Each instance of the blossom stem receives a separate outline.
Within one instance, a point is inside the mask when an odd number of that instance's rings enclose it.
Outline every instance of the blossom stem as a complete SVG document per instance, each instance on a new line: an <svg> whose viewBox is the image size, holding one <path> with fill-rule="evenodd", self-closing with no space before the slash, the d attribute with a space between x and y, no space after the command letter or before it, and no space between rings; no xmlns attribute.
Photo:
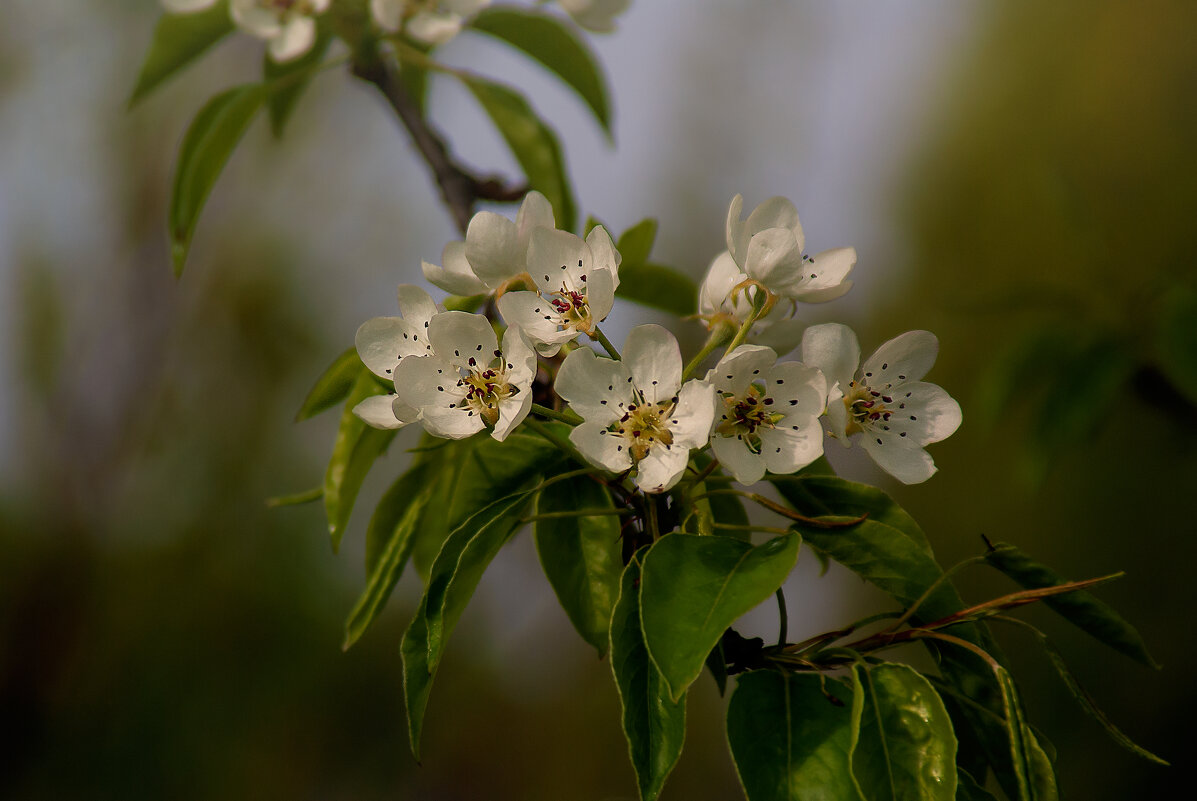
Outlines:
<svg viewBox="0 0 1197 801"><path fill-rule="evenodd" d="M715 350L728 341L732 334L731 324L718 323L711 331L702 348L686 366L682 375L682 382L686 381L701 365L706 358Z"/></svg>
<svg viewBox="0 0 1197 801"><path fill-rule="evenodd" d="M573 426L580 424L583 420L575 413L571 411L557 411L539 404L533 403L530 408L531 412L541 417L558 421Z"/></svg>
<svg viewBox="0 0 1197 801"><path fill-rule="evenodd" d="M724 353L731 353L745 341L752 327L758 320L767 304L768 294L764 291L758 291L753 298L753 306L752 310L741 326Z"/></svg>
<svg viewBox="0 0 1197 801"><path fill-rule="evenodd" d="M618 351L602 332L596 324L589 336L592 340L598 342L614 360L621 361L622 359Z"/></svg>
<svg viewBox="0 0 1197 801"><path fill-rule="evenodd" d="M777 601L779 613L779 636L777 645L780 649L785 646L788 634L788 615L785 597L783 588L779 587L775 594Z"/></svg>

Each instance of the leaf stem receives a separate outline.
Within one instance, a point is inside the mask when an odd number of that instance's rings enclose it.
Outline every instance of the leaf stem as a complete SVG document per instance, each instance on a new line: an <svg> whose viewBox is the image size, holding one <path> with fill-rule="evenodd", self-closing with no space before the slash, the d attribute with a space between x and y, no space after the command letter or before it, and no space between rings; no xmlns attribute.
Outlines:
<svg viewBox="0 0 1197 801"><path fill-rule="evenodd" d="M583 422L583 418L571 411L558 411L533 402L530 408L531 412L545 418L555 420L567 424L571 426L575 426Z"/></svg>
<svg viewBox="0 0 1197 801"><path fill-rule="evenodd" d="M775 594L777 601L779 613L779 634L777 648L783 648L786 643L788 635L788 616L786 602L783 588L779 587Z"/></svg>

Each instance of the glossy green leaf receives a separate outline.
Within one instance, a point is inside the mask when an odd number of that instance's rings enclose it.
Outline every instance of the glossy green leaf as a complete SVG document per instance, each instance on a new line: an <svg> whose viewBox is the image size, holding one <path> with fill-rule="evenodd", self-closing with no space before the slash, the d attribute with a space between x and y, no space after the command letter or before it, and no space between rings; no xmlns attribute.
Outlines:
<svg viewBox="0 0 1197 801"><path fill-rule="evenodd" d="M433 494L435 486L427 464L417 464L397 479L383 496L370 521L367 533L367 543L381 543L381 547L370 565L366 586L346 621L343 649L348 650L364 633L382 611L406 565L414 545L420 519Z"/></svg>
<svg viewBox="0 0 1197 801"><path fill-rule="evenodd" d="M1043 603L1079 628L1110 647L1145 665L1158 669L1160 667L1150 655L1142 638L1136 629L1112 608L1089 592L1084 590L1045 598ZM1067 582L1063 578L1016 547L1007 543L1000 543L986 555L988 563L1028 590L1056 586Z"/></svg>
<svg viewBox="0 0 1197 801"><path fill-rule="evenodd" d="M658 226L657 220L653 218L646 218L623 232L618 239L617 246L625 265L642 265L648 261L657 234Z"/></svg>
<svg viewBox="0 0 1197 801"><path fill-rule="evenodd" d="M296 422L308 419L342 402L348 395L357 379L367 371L354 348L350 348L340 354L321 375L308 393L295 417Z"/></svg>
<svg viewBox="0 0 1197 801"><path fill-rule="evenodd" d="M227 90L209 100L194 118L183 139L176 163L169 210L169 230L173 266L176 276L182 272L197 221L210 192L232 153L267 96L267 92L260 84L250 84Z"/></svg>
<svg viewBox="0 0 1197 801"><path fill-rule="evenodd" d="M797 559L800 539L793 531L756 547L732 538L676 534L666 535L655 543L644 560L641 583L641 615L648 650L665 679L673 699L677 699L699 675L709 654L733 621L773 595L789 575Z"/></svg>
<svg viewBox="0 0 1197 801"><path fill-rule="evenodd" d="M995 797L981 786L967 771L957 768L958 779L957 792L956 801L996 801Z"/></svg>
<svg viewBox="0 0 1197 801"><path fill-rule="evenodd" d="M369 372L359 376L349 394L343 410L331 458L326 472L324 484L324 499L333 551L338 549L363 480L376 459L386 448L395 435L395 431L374 429L368 426L352 413L353 408L362 400L383 391Z"/></svg>
<svg viewBox="0 0 1197 801"><path fill-rule="evenodd" d="M905 665L888 663L875 666L854 668L865 699L858 744L852 758L853 773L872 801L954 801L957 793L956 758L957 741L947 712L939 695L928 681L918 673Z"/></svg>
<svg viewBox="0 0 1197 801"><path fill-rule="evenodd" d="M409 735L413 753L418 760L423 721L431 686L447 640L473 594L484 571L501 547L519 527L519 518L531 499L532 490L526 489L491 503L465 521L450 534L433 564L427 588L416 614L404 635L401 646Z"/></svg>
<svg viewBox="0 0 1197 801"><path fill-rule="evenodd" d="M1193 404L1197 405L1197 288L1179 286L1174 288L1163 298L1157 322L1156 349L1161 369L1172 384Z"/></svg>
<svg viewBox="0 0 1197 801"><path fill-rule="evenodd" d="M1013 680L1009 673L999 665L993 667L1001 693L1010 753L1017 790L1017 801L1057 801L1058 795L1053 767L1026 721L1020 698Z"/></svg>
<svg viewBox="0 0 1197 801"><path fill-rule="evenodd" d="M727 736L737 771L749 801L865 801L851 770L851 757L859 733L862 705L859 696L838 680L812 674L787 674L771 671L756 671L740 675L727 710Z"/></svg>
<svg viewBox="0 0 1197 801"><path fill-rule="evenodd" d="M573 230L576 220L576 208L566 172L563 155L555 133L536 113L520 93L509 87L475 77L462 78L495 125L527 177L530 188L541 192L552 204L558 227L564 230Z"/></svg>
<svg viewBox="0 0 1197 801"><path fill-rule="evenodd" d="M555 74L581 98L590 109L608 137L612 136L610 113L605 82L599 63L585 42L577 36L555 16L530 9L507 7L491 7L478 13L470 24L471 28L506 42L542 64Z"/></svg>
<svg viewBox="0 0 1197 801"><path fill-rule="evenodd" d="M143 63L134 89L128 102L130 109L158 86L197 58L233 30L227 2L223 0L210 8L199 12L183 14L163 14L156 25L150 47Z"/></svg>
<svg viewBox="0 0 1197 801"><path fill-rule="evenodd" d="M332 41L332 33L318 20L317 35L312 47L300 57L281 63L276 62L268 55L264 56L263 65L264 84L270 91L267 104L273 134L277 139L282 137L285 127L299 100L309 85L318 67L323 60Z"/></svg>
<svg viewBox="0 0 1197 801"><path fill-rule="evenodd" d="M633 302L680 316L695 314L697 310L698 287L694 280L670 267L651 263L620 265L620 284L615 295Z"/></svg>
<svg viewBox="0 0 1197 801"><path fill-rule="evenodd" d="M641 560L647 548L642 548L623 571L618 597L610 622L610 651L611 665L620 699L622 726L629 745L629 755L635 772L642 801L656 799L682 751L685 732L685 696L676 702L670 700L662 677L647 653L641 623L638 586L641 573Z"/></svg>
<svg viewBox="0 0 1197 801"><path fill-rule="evenodd" d="M619 592L622 561L621 518L612 516L564 517L538 520L535 525L534 538L540 561L551 586L570 620L583 639L596 647L601 658L606 652L609 641L609 628L612 610ZM585 509L614 509L608 489L588 476L581 476L552 485L539 495L537 514L567 512Z"/></svg>
<svg viewBox="0 0 1197 801"><path fill-rule="evenodd" d="M799 512L809 517L828 515L855 517L867 515L869 520L882 523L901 532L904 537L916 544L928 554L932 552L925 534L912 516L883 491L872 486L846 480L821 471L826 461L821 459L798 475L783 476L769 475L768 479L777 486L785 499Z"/></svg>

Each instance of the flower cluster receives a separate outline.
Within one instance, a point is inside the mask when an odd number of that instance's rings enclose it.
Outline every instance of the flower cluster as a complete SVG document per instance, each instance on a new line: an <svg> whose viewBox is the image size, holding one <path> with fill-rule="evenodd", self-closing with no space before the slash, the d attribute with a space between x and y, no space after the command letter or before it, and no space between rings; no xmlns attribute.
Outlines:
<svg viewBox="0 0 1197 801"><path fill-rule="evenodd" d="M267 43L267 50L272 60L280 63L296 59L312 48L316 38L316 16L325 12L332 0L231 0L229 7L230 16L238 28ZM167 11L173 13L192 13L211 8L218 0L161 0Z"/></svg>
<svg viewBox="0 0 1197 801"><path fill-rule="evenodd" d="M854 332L839 323L805 327L793 316L798 303L826 302L847 293L856 255L851 247L805 255L803 231L792 203L780 197L763 202L743 221L741 196L731 201L726 228L727 251L714 260L699 292L700 317L712 327L712 350L726 342L726 351L702 377L693 377L708 349L685 368L679 344L669 331L655 324L634 327L619 352L598 328L613 307L622 259L606 229L596 225L585 238L556 228L550 202L536 191L528 193L514 221L488 211L473 216L463 241L445 246L441 265L423 263L424 277L443 290L484 302L505 321L501 347L493 316L442 309L421 288L404 285L399 290L400 317L373 318L360 327L355 342L364 364L381 378L393 380L396 392L364 400L354 411L371 426L394 429L417 421L432 435L457 440L485 430L502 441L531 413L571 424L569 440L583 458L609 473L628 475L642 491L656 493L670 490L694 464L694 452L710 448L715 459L741 484L754 484L767 474L795 473L821 456L825 434L847 446L856 438L879 466L906 484L925 481L936 469L924 446L948 437L962 421L959 405L940 387L922 381L937 356L938 342L928 331L910 331L882 345L859 369L860 349ZM801 344L801 361L779 361L777 357ZM606 352L603 356L579 340L583 335ZM548 406L533 404L534 395L547 399Z"/></svg>

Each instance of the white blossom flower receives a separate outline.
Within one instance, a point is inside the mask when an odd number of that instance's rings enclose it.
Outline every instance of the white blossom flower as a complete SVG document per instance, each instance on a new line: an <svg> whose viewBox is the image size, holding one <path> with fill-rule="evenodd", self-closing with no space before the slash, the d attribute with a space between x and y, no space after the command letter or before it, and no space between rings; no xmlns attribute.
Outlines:
<svg viewBox="0 0 1197 801"><path fill-rule="evenodd" d="M447 244L443 254L443 267L423 262L424 277L435 285L455 294L469 295L504 289L510 282L526 274L529 245L532 232L539 227L555 229L555 222L551 204L540 192L530 191L524 198L514 222L494 212L484 211L475 214L468 226L465 241Z"/></svg>
<svg viewBox="0 0 1197 801"><path fill-rule="evenodd" d="M417 411L426 430L433 435L450 439L461 439L489 427L494 439L502 441L527 415L532 403L532 384L536 371L536 354L518 328L508 328L504 335L503 350L499 350L497 337L489 320L485 316L457 311L449 311L434 316L428 330L434 354L402 360L396 369L395 385L401 400Z"/></svg>
<svg viewBox="0 0 1197 801"><path fill-rule="evenodd" d="M825 250L812 257L804 254L804 233L794 206L786 198L774 197L758 205L745 221L741 219L743 197L736 194L730 205L726 225L727 246L735 262L748 277L758 282L776 295L808 303L824 302L840 297L851 288L852 282L846 279L856 262L856 250L850 247Z"/></svg>
<svg viewBox="0 0 1197 801"><path fill-rule="evenodd" d="M729 251L724 251L711 264L699 290L699 314L711 329L721 320L728 320L738 327L748 320L759 287L749 285L737 290L749 277L739 269ZM805 325L792 317L794 304L779 303L757 321L749 332L748 342L768 346L780 354L788 353L799 344Z"/></svg>
<svg viewBox="0 0 1197 801"><path fill-rule="evenodd" d="M370 7L373 18L380 28L393 33L402 30L416 40L432 45L443 44L457 35L468 18L489 4L491 0L371 0Z"/></svg>
<svg viewBox="0 0 1197 801"><path fill-rule="evenodd" d="M681 386L682 360L676 339L665 328L652 324L633 327L625 342L622 362L601 358L588 348L580 348L568 354L556 378L555 389L585 421L572 430L570 439L588 460L616 474L636 467L635 483L645 492L662 492L674 486L683 474L692 449L706 446L715 414L715 387L705 382L692 380Z"/></svg>
<svg viewBox="0 0 1197 801"><path fill-rule="evenodd" d="M540 228L533 230L527 258L527 268L538 291L515 291L504 294L497 301L498 308L507 324L523 329L542 355L554 356L563 344L574 339L580 333L593 334L596 325L604 319L614 306L614 290L618 284L618 255L606 230L597 225L585 240L569 232Z"/></svg>
<svg viewBox="0 0 1197 801"><path fill-rule="evenodd" d="M162 4L168 12L179 14L191 13L196 12L210 8L215 5L218 0L162 0Z"/></svg>
<svg viewBox="0 0 1197 801"><path fill-rule="evenodd" d="M777 355L771 348L745 345L724 356L706 378L717 391L722 404L711 439L713 453L741 484L750 485L762 479L767 469L776 474L792 473L811 463L823 453L822 429L818 421L823 412L827 393L826 379L818 369L796 362L776 363Z"/></svg>
<svg viewBox="0 0 1197 801"><path fill-rule="evenodd" d="M432 318L443 312L424 290L414 285L401 285L398 289L398 302L403 317L379 317L370 319L360 326L355 336L355 346L362 361L376 376L393 381L398 366L403 359L413 356L423 356L433 353L428 331ZM373 427L392 429L399 428L417 419L417 411L403 401L395 394L371 396L354 407L354 414Z"/></svg>
<svg viewBox="0 0 1197 801"><path fill-rule="evenodd" d="M559 5L582 27L593 32L605 33L615 31L614 18L625 11L630 4L630 0L558 0Z"/></svg>
<svg viewBox="0 0 1197 801"><path fill-rule="evenodd" d="M269 55L276 62L284 62L300 57L312 47L316 37L315 16L327 10L331 0L231 0L230 10L232 19L239 28L266 42Z"/></svg>
<svg viewBox="0 0 1197 801"><path fill-rule="evenodd" d="M959 404L940 387L921 380L934 363L938 350L938 340L928 331L909 331L881 345L857 372L861 349L853 330L840 324L825 324L807 328L802 343L803 362L821 369L830 384L827 415L829 434L849 446L849 437L860 434L862 446L882 469L907 485L927 480L937 469L923 447L951 436L963 420Z"/></svg>

